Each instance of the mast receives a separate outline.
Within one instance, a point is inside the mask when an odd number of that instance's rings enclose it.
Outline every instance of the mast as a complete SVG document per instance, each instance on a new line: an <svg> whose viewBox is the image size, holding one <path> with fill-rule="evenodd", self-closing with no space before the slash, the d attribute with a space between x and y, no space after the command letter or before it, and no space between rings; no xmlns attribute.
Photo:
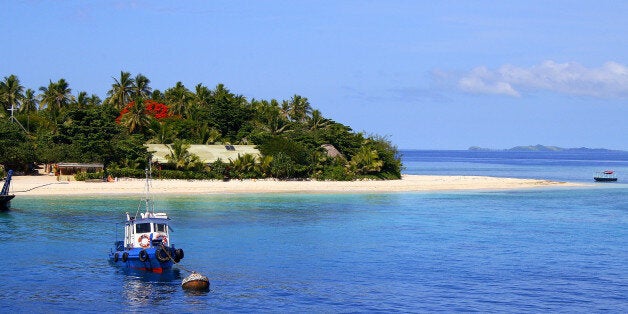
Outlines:
<svg viewBox="0 0 628 314"><path fill-rule="evenodd" d="M150 189L150 180L149 182L150 173L149 168L146 168L145 171L146 176L145 189L145 201L146 213L149 213L151 210Z"/></svg>

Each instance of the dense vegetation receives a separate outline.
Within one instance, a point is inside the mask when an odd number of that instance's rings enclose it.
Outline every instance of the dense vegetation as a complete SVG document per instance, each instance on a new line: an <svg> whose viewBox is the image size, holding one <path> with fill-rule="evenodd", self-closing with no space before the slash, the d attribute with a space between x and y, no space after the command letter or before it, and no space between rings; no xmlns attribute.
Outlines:
<svg viewBox="0 0 628 314"><path fill-rule="evenodd" d="M340 180L363 178L400 179L401 164L397 150L386 138L353 132L350 127L324 117L319 110L313 109L307 98L297 95L288 100L248 100L241 95L234 94L221 84L212 89L198 83L191 91L180 82L164 91L151 89L149 78L139 74L134 77L129 72L121 72L119 78L114 78L105 100L83 91L74 95L66 79L50 82L36 91L22 86L16 75L5 76L0 85L0 164L26 172L33 163L79 162L102 162L107 172L122 176L141 176L149 156L143 143L172 144L168 163L158 175L170 178L310 178ZM255 144L262 154L261 158L243 154L235 160L219 160L211 164L204 164L187 150L190 144ZM340 152L340 156L329 156L322 144L331 144Z"/></svg>

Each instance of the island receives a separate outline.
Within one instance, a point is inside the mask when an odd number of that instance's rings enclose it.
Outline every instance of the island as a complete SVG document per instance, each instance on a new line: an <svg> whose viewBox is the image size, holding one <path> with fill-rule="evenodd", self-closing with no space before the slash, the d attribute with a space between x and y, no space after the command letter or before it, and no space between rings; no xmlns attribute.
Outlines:
<svg viewBox="0 0 628 314"><path fill-rule="evenodd" d="M602 148L589 148L585 147L573 148L565 148L554 146L549 146L539 144L535 145L523 146L518 146L507 149L496 149L484 148L477 146L472 146L467 149L473 151L501 151L524 152L624 152L619 150L614 150Z"/></svg>

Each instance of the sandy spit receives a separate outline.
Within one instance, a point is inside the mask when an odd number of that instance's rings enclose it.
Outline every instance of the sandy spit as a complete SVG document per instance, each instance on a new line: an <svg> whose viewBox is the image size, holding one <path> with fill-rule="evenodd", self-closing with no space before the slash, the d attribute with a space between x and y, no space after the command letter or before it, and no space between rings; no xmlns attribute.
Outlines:
<svg viewBox="0 0 628 314"><path fill-rule="evenodd" d="M417 175L403 175L402 180L376 181L372 180L343 182L335 181L281 181L272 179L256 180L232 180L227 182L216 180L152 180L151 193L156 194L179 194L183 195L198 194L236 194L259 193L382 193L389 192L487 190L529 189L534 188L584 186L584 184L533 179L523 179L477 176L439 176ZM11 186L11 192L17 195L104 195L139 194L144 192L145 180L137 179L118 179L114 182L89 182L67 181L59 182L55 176L14 176Z"/></svg>

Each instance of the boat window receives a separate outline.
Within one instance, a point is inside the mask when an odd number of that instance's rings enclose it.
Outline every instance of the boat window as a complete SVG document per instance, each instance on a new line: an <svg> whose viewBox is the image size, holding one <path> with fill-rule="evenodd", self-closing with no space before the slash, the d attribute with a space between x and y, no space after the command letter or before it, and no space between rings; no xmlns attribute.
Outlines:
<svg viewBox="0 0 628 314"><path fill-rule="evenodd" d="M136 224L136 228L135 232L138 233L146 233L151 232L150 223L139 223L141 224Z"/></svg>
<svg viewBox="0 0 628 314"><path fill-rule="evenodd" d="M167 232L167 229L165 224L155 224L156 230L156 231L161 232Z"/></svg>

